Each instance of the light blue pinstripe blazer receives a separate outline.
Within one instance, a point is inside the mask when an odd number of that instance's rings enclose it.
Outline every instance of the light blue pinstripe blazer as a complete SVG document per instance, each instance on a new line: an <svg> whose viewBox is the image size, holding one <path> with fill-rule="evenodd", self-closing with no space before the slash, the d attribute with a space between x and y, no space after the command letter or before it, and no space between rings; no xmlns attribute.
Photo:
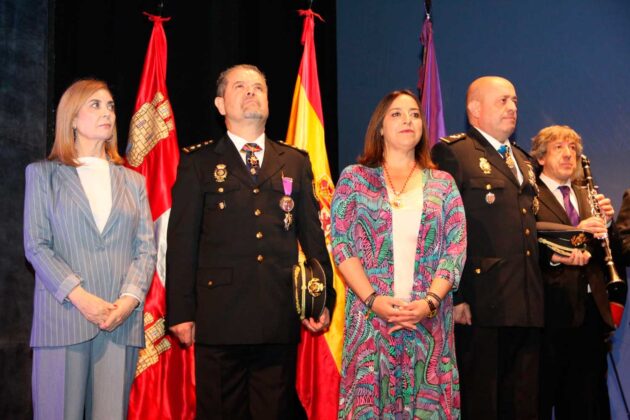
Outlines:
<svg viewBox="0 0 630 420"><path fill-rule="evenodd" d="M24 223L24 239L25 253L35 270L34 312L30 343L32 347L72 345L86 341L97 335L99 328L85 319L66 297L79 282L85 290L113 303L123 293L128 292L144 300L153 275L156 254L151 213L146 195L144 179L140 174L121 166L110 164L112 199L112 209L102 233L98 230L76 169L58 162L45 161L30 164L26 169L26 181ZM110 333L113 341L122 345L144 347L143 314L141 304L123 324Z"/></svg>

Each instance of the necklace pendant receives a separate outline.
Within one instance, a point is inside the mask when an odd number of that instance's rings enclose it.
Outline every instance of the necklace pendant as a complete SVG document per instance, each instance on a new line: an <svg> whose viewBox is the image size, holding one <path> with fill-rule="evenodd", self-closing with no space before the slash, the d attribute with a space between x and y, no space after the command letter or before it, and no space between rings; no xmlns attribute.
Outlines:
<svg viewBox="0 0 630 420"><path fill-rule="evenodd" d="M391 203L393 207L397 209L401 207L402 203L401 204L401 199L398 197L397 197L393 199Z"/></svg>

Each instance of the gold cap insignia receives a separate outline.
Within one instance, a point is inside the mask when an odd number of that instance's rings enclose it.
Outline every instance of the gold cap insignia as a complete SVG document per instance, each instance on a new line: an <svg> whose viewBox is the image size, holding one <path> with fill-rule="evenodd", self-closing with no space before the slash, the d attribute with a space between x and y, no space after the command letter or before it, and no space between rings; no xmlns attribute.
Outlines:
<svg viewBox="0 0 630 420"><path fill-rule="evenodd" d="M313 277L312 279L308 281L308 286L307 284L308 291L311 296L316 297L320 296L324 289L324 285L322 281L318 278L317 277Z"/></svg>
<svg viewBox="0 0 630 420"><path fill-rule="evenodd" d="M573 236L571 239L571 243L574 247L578 247L582 245L587 242L588 239L586 235L582 232Z"/></svg>

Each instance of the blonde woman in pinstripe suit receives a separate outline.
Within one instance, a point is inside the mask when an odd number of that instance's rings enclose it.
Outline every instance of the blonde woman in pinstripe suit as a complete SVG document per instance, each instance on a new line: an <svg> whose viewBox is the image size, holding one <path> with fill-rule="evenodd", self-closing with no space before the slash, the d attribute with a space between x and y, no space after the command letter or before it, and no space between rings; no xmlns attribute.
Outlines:
<svg viewBox="0 0 630 420"><path fill-rule="evenodd" d="M126 417L129 390L134 377L138 349L144 346L142 304L153 274L156 253L154 243L152 219L142 176L122 166L122 160L117 151L114 106L112 96L106 84L97 80L80 80L69 87L61 98L57 111L55 142L47 161L34 163L27 167L24 221L24 237L25 253L36 272L33 322L31 336L33 352L33 405L35 419L122 419Z"/></svg>

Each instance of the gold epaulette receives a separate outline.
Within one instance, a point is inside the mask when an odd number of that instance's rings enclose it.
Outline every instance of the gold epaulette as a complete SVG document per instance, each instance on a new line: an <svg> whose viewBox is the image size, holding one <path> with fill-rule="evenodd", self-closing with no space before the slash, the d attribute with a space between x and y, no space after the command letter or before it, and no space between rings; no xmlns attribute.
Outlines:
<svg viewBox="0 0 630 420"><path fill-rule="evenodd" d="M214 140L211 139L197 144L184 147L181 149L184 153L189 154L193 152L197 151L204 147L214 143Z"/></svg>
<svg viewBox="0 0 630 420"><path fill-rule="evenodd" d="M463 133L457 133L459 134L455 134L444 137L441 137L440 140L446 143L451 144L452 144L465 138L467 134Z"/></svg>

